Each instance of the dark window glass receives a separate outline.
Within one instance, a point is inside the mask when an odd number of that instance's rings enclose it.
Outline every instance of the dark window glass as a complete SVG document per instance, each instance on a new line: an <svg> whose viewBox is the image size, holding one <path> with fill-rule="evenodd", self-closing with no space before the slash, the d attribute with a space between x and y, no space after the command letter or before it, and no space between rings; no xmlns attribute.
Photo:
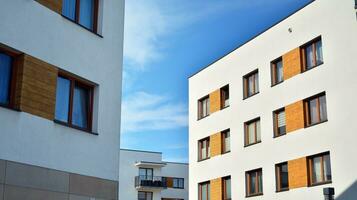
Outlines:
<svg viewBox="0 0 357 200"><path fill-rule="evenodd" d="M55 119L56 119L63 122L69 122L69 117L70 97L70 90L71 84L70 80L67 79L62 77L58 77L57 80L56 102L56 104Z"/></svg>
<svg viewBox="0 0 357 200"><path fill-rule="evenodd" d="M283 63L281 58L280 58L277 60L272 62L271 66L272 68L272 85L279 84L277 83L283 82L284 79L283 74Z"/></svg>
<svg viewBox="0 0 357 200"><path fill-rule="evenodd" d="M229 129L227 130L222 132L222 152L225 153L230 152L231 148L230 147L230 131Z"/></svg>
<svg viewBox="0 0 357 200"><path fill-rule="evenodd" d="M323 62L322 43L320 38L315 40L314 41L307 44L303 47L304 58L304 70L308 70L314 67L323 63Z"/></svg>
<svg viewBox="0 0 357 200"><path fill-rule="evenodd" d="M308 98L305 102L306 109L305 109L307 113L306 114L307 119L306 121L308 126L322 122L327 120L327 114L326 101L326 97L324 93L323 94L310 98Z"/></svg>
<svg viewBox="0 0 357 200"><path fill-rule="evenodd" d="M224 108L229 106L229 87L228 85L222 88L221 89L221 108Z"/></svg>
<svg viewBox="0 0 357 200"><path fill-rule="evenodd" d="M331 170L330 157L329 153L325 153L325 154L315 156L311 156L309 159L310 173L310 183L311 185L324 183L329 182L332 180Z"/></svg>
<svg viewBox="0 0 357 200"><path fill-rule="evenodd" d="M259 195L263 193L262 178L262 169L257 169L259 170L255 170L247 172L246 173L246 190L247 196L250 196Z"/></svg>
<svg viewBox="0 0 357 200"><path fill-rule="evenodd" d="M203 98L198 101L198 119L199 119L203 118L209 115L210 105L209 96Z"/></svg>
<svg viewBox="0 0 357 200"><path fill-rule="evenodd" d="M62 14L70 19L74 21L76 16L76 0L63 0L62 7Z"/></svg>
<svg viewBox="0 0 357 200"><path fill-rule="evenodd" d="M208 182L204 183L199 184L199 200L210 200L210 183Z"/></svg>
<svg viewBox="0 0 357 200"><path fill-rule="evenodd" d="M284 135L286 132L286 124L285 109L281 109L274 112L274 133L276 137L279 136Z"/></svg>
<svg viewBox="0 0 357 200"><path fill-rule="evenodd" d="M93 26L94 22L93 23L94 17L94 0L81 0L80 5L80 12L79 23L84 26L91 30L93 30Z"/></svg>
<svg viewBox="0 0 357 200"><path fill-rule="evenodd" d="M259 91L259 80L258 71L255 71L243 77L244 87L244 98L246 98L258 93Z"/></svg>
<svg viewBox="0 0 357 200"><path fill-rule="evenodd" d="M231 200L231 180L230 176L228 177L223 178L223 200Z"/></svg>
<svg viewBox="0 0 357 200"><path fill-rule="evenodd" d="M210 156L210 143L209 138L206 138L201 140L198 142L199 150L198 154L199 152L198 158L199 156L199 160L203 160L209 158Z"/></svg>
<svg viewBox="0 0 357 200"><path fill-rule="evenodd" d="M147 192L139 191L138 194L138 200L152 200L153 196L153 193L151 192Z"/></svg>
<svg viewBox="0 0 357 200"><path fill-rule="evenodd" d="M11 83L12 63L12 58L6 54L0 53L0 104L4 105L8 105L10 101L10 88Z"/></svg>
<svg viewBox="0 0 357 200"><path fill-rule="evenodd" d="M280 191L289 189L288 172L288 164L286 163L276 164L276 171L277 191Z"/></svg>
<svg viewBox="0 0 357 200"><path fill-rule="evenodd" d="M260 118L258 118L251 121L245 123L245 146L257 143L261 141L261 135L260 122Z"/></svg>
<svg viewBox="0 0 357 200"><path fill-rule="evenodd" d="M183 189L184 187L184 179L182 178L173 178L173 188L178 188Z"/></svg>
<svg viewBox="0 0 357 200"><path fill-rule="evenodd" d="M141 180L153 180L153 169L151 168L140 168L139 171L139 176Z"/></svg>
<svg viewBox="0 0 357 200"><path fill-rule="evenodd" d="M86 128L88 125L88 119L89 101L89 97L90 99L89 93L90 93L88 89L75 84L73 102L73 107L72 120L73 125L83 128Z"/></svg>

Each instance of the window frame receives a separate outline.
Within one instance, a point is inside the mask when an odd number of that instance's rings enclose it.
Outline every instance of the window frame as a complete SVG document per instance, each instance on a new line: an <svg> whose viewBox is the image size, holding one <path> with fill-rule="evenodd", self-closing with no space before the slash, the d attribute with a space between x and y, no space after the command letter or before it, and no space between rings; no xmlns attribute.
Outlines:
<svg viewBox="0 0 357 200"><path fill-rule="evenodd" d="M259 121L260 124L260 117L256 117L258 118L255 118L244 123L244 132L245 138L244 140L245 144L244 142L244 147L246 147L260 143L261 143L261 133L260 134L260 139L258 142L257 137L258 136L257 129L257 122ZM254 130L255 128L255 142L253 143L249 143L249 128L248 128L251 123L255 123ZM261 127L260 129L260 131L261 131ZM259 125L261 126L261 124Z"/></svg>
<svg viewBox="0 0 357 200"><path fill-rule="evenodd" d="M243 100L244 100L257 94L259 94L260 90L259 85L259 70L257 69L243 76ZM254 91L254 93L250 95L248 95L249 87L249 78L252 76L254 76L254 82L253 80L254 87L253 85L254 90L255 90L256 80L257 80L258 84L257 90L258 91Z"/></svg>
<svg viewBox="0 0 357 200"><path fill-rule="evenodd" d="M225 176L227 177L223 177L222 180L222 200L231 200L231 198L227 198L227 188L226 181L229 180L231 181L231 176Z"/></svg>
<svg viewBox="0 0 357 200"><path fill-rule="evenodd" d="M323 64L324 63L323 59L321 63L317 63L317 55L316 57L317 50L316 45L320 40L322 46L322 38L323 37L319 36L313 39L301 46L300 45L300 49L302 65L301 71L303 72L308 71L317 67L318 66ZM313 57L313 61L314 65L310 68L308 70L307 65L307 60L306 51L307 47L311 46L312 44Z"/></svg>
<svg viewBox="0 0 357 200"><path fill-rule="evenodd" d="M282 57L280 57L272 61L271 62L271 87L272 87L281 83L284 82L284 76L282 77L282 81L278 82L277 79L277 63L280 62L282 63L283 70L284 70L283 61Z"/></svg>
<svg viewBox="0 0 357 200"><path fill-rule="evenodd" d="M221 103L221 109L222 109L226 108L230 106L230 101L229 103L230 97L229 85L227 85L225 86L220 89ZM226 94L228 93L228 105L225 105L225 97L227 96Z"/></svg>
<svg viewBox="0 0 357 200"><path fill-rule="evenodd" d="M198 197L199 195L199 200L202 200L202 189L203 185L207 185L207 189L206 193L207 191L206 196L209 197L210 197L210 181L206 181L206 182L199 183L199 190ZM209 200L212 198L206 198Z"/></svg>
<svg viewBox="0 0 357 200"><path fill-rule="evenodd" d="M227 129L221 132L221 144L222 142L221 146L221 150L222 154L228 153L231 152L231 148L227 151L225 147L226 141L225 143L225 139L228 132L229 134L229 142L231 142L231 138L230 129Z"/></svg>
<svg viewBox="0 0 357 200"><path fill-rule="evenodd" d="M18 68L16 63L18 62L17 60L19 55L22 55L19 53L17 53L9 50L0 46L0 53L7 55L7 56L11 57L11 67L10 84L8 89L9 91L8 97L9 99L9 103L6 104L0 103L0 107L7 108L7 109L16 110L18 111L19 110L15 108L15 101L17 78L17 74Z"/></svg>
<svg viewBox="0 0 357 200"><path fill-rule="evenodd" d="M308 175L309 185L310 187L315 186L326 184L328 184L332 183L332 176L331 161L330 152L325 152L323 153L317 154L310 156L307 158L308 164ZM320 157L321 161L321 177L323 181L319 182L313 182L313 159ZM330 163L329 164L331 171L331 180L323 180L325 179L324 160L324 156L329 156Z"/></svg>
<svg viewBox="0 0 357 200"><path fill-rule="evenodd" d="M138 200L139 200L139 193L144 193L145 195L145 200L147 200L148 196L148 193L152 194L151 195L151 199L149 200L153 200L153 192L143 191L138 191Z"/></svg>
<svg viewBox="0 0 357 200"><path fill-rule="evenodd" d="M203 97L198 100L198 120L208 117L210 114L209 107L210 109L210 100L209 95L207 95ZM207 114L205 115L203 115L203 101L205 101L206 99L208 103L207 103L206 106ZM208 106L207 105L208 104Z"/></svg>
<svg viewBox="0 0 357 200"><path fill-rule="evenodd" d="M303 100L304 106L305 126L306 127L314 126L315 125L326 122L328 121L327 110L327 104L326 93L324 92L317 94L313 96L307 98ZM313 100L314 100L317 99L317 103L316 107L317 107L318 122L314 123L311 122L311 118L310 117L311 111L309 103ZM322 120L321 121L320 103L320 97L322 97L325 96L326 104L325 103L326 109L326 119Z"/></svg>
<svg viewBox="0 0 357 200"><path fill-rule="evenodd" d="M87 132L95 135L99 135L97 133L93 133L92 131L93 125L93 120L94 98L94 93L95 85L68 73L63 71L60 71L59 70L57 80L59 76L60 77L66 79L70 81L70 90L69 99L68 122L62 121L55 118L54 117L54 122L63 125L79 130ZM88 90L89 94L87 113L87 127L85 128L78 126L74 125L73 122L72 118L73 112L73 102L75 85L79 86ZM57 103L57 99L56 98L56 102L55 107ZM57 86L56 88L56 93L57 91Z"/></svg>
<svg viewBox="0 0 357 200"><path fill-rule="evenodd" d="M145 176L145 179L143 180L153 180L154 178L154 169L152 168L139 167L139 172L138 170L139 174L138 173L139 178L141 179L140 177L143 176ZM140 170L145 170L145 175L140 175ZM148 179L149 175L148 177L148 171L151 171L152 176L151 174L151 179Z"/></svg>
<svg viewBox="0 0 357 200"><path fill-rule="evenodd" d="M94 1L93 10L94 8L93 17L93 22L92 27L93 25L93 30L81 24L80 23L80 2L84 0L75 0L75 18L74 20L64 15L63 10L61 10L61 15L65 18L72 22L73 22L83 28L101 37L103 37L102 36L98 34L98 30L99 12L99 1L101 0L92 0Z"/></svg>
<svg viewBox="0 0 357 200"><path fill-rule="evenodd" d="M210 159L210 137L205 137L207 138L204 138L198 141L198 161L202 161L205 160ZM202 145L205 140L207 143L206 152L206 156L207 154L206 158L202 158Z"/></svg>
<svg viewBox="0 0 357 200"><path fill-rule="evenodd" d="M282 165L286 165L288 168L288 162L281 162L283 163L276 164L275 167L276 184L276 192L281 192L290 190L289 189L289 182L288 183L288 187L286 188L281 187L281 169ZM287 179L289 180L289 178Z"/></svg>
<svg viewBox="0 0 357 200"><path fill-rule="evenodd" d="M249 170L251 171L246 171L245 176L246 182L246 197L260 196L263 195L263 175L262 168L257 168L259 169ZM256 187L258 192L256 193L250 193L250 178L252 173L256 173L256 182L255 187ZM262 191L259 192L259 183L261 184ZM260 183L259 178L259 174L261 177L261 183Z"/></svg>
<svg viewBox="0 0 357 200"><path fill-rule="evenodd" d="M287 134L286 128L286 124L285 127L285 132L280 134L279 135L278 119L279 121L278 116L280 112L285 112L285 107L278 109L274 111L273 112L273 122L274 134L274 138L283 136ZM286 122L286 112L285 114L285 124Z"/></svg>
<svg viewBox="0 0 357 200"><path fill-rule="evenodd" d="M175 177L171 179L173 179L172 182L173 180L173 184L172 188L179 189L184 189L185 187L184 178L179 178ZM178 181L178 185L176 188L174 185L174 180L177 180ZM180 183L179 185L180 181L182 181L182 187L180 187Z"/></svg>

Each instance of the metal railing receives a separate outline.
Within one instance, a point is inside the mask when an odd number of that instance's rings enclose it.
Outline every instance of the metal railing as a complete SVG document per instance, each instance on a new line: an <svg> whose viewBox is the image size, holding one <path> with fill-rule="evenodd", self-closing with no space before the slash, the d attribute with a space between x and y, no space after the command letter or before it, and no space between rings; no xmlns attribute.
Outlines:
<svg viewBox="0 0 357 200"><path fill-rule="evenodd" d="M166 188L167 186L167 181L166 177L152 176L136 176L135 179L135 187L151 187L162 188Z"/></svg>

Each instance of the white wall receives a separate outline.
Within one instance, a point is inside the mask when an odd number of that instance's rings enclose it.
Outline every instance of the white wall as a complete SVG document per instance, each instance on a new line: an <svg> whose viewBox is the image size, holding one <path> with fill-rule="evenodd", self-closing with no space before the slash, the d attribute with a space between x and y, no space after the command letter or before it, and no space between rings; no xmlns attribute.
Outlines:
<svg viewBox="0 0 357 200"><path fill-rule="evenodd" d="M357 181L357 161L354 157L357 153L356 142L357 137L355 133L357 129L356 118L354 114L357 83L357 62L356 58L357 52L357 23L353 0L317 0L258 37L189 79L189 139L190 155L189 159L190 167L190 200L198 199L198 183L204 181L228 175L232 175L232 199L245 199L245 171L263 167L263 185L264 195L249 199L273 199L277 200L302 199L307 197L318 200L323 199L322 188L330 186L335 187L337 197ZM313 187L296 189L285 192L276 193L274 165L280 162L311 155L330 150L332 170L332 184ZM298 131L279 138L273 139L273 126L272 111L326 90L328 122ZM270 68L270 62L287 52L320 35L322 36L324 64L316 68L296 76L276 86L271 87ZM197 141L207 136L228 128L231 132L231 153L215 157L205 161L197 162ZM230 107L215 113L204 119L197 121L197 100L226 84L230 84ZM261 117L262 143L244 148L244 136L243 123L258 116ZM258 68L259 72L260 93L243 101L242 76ZM292 28L293 32L289 33L287 28Z"/></svg>
<svg viewBox="0 0 357 200"><path fill-rule="evenodd" d="M136 200L138 195L138 191L135 187L135 176L139 176L139 167L134 164L141 161L161 163L162 162L162 154L158 152L152 152L132 150L128 150L122 149L120 152L120 174L119 195L119 199L124 200ZM175 189L171 188L163 189L152 189L144 190L142 191L153 192L153 200L161 200L161 198L179 198L183 199L188 200L188 164L170 163L169 162L163 167L152 167L154 170L154 176L185 178L185 189Z"/></svg>
<svg viewBox="0 0 357 200"><path fill-rule="evenodd" d="M1 0L0 13L0 42L18 50L36 57L70 72L99 84L98 91L99 92L97 122L96 120L98 136L92 135L56 124L51 121L21 112L15 112L0 107L0 124L1 129L0 140L0 158L35 165L71 172L114 180L118 180L119 157L118 159L121 104L122 56L124 12L124 0L104 1L103 10L102 38L86 30L45 7L33 0Z"/></svg>

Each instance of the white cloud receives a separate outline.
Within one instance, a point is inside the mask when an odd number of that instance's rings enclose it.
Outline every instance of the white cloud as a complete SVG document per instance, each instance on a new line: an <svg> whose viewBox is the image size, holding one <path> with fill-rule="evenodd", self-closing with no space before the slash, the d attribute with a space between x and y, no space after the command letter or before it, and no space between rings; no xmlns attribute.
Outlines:
<svg viewBox="0 0 357 200"><path fill-rule="evenodd" d="M122 133L156 130L169 130L177 128L186 127L188 122L187 115L187 106L181 103L173 102L172 103L171 99L165 96L161 96L144 92L137 92L127 96L123 101L122 106Z"/></svg>

